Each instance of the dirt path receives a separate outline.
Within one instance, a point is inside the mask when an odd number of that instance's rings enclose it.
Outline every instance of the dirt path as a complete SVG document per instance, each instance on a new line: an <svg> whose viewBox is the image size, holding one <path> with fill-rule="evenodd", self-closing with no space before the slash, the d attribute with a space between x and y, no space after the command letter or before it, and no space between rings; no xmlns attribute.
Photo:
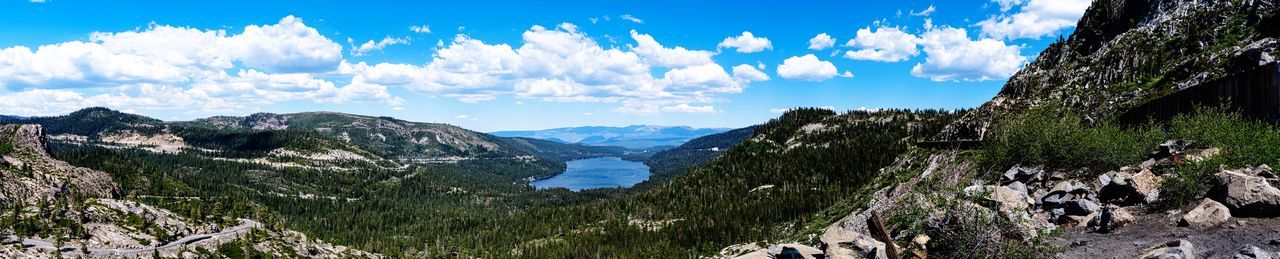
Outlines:
<svg viewBox="0 0 1280 259"><path fill-rule="evenodd" d="M167 249L189 244L207 239L229 237L243 233L255 227L261 226L261 224L255 221L246 219L240 219L241 225L216 233L191 235L157 247L139 248L88 248L88 255L109 255L116 256L131 255L149 253L155 250L160 250ZM73 246L66 246L59 248L53 243L44 240L28 239L21 240L24 247L46 250L60 250L65 255L73 255L81 253L81 248ZM7 240L17 239L13 236L4 238Z"/></svg>
<svg viewBox="0 0 1280 259"><path fill-rule="evenodd" d="M1138 215L1135 222L1109 234L1088 233L1082 228L1070 229L1054 243L1067 249L1059 258L1135 258L1146 248L1157 244L1184 238L1194 245L1200 258L1229 258L1246 245L1257 246L1269 252L1280 252L1280 246L1268 244L1273 240L1280 240L1280 218L1235 218L1219 226L1206 228L1176 227L1176 218L1165 213Z"/></svg>

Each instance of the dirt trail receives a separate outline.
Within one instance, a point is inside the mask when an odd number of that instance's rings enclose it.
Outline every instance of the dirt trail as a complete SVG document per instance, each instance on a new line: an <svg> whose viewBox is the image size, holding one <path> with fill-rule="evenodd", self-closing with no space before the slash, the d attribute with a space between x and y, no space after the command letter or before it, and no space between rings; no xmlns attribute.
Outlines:
<svg viewBox="0 0 1280 259"><path fill-rule="evenodd" d="M1273 240L1280 240L1280 218L1235 218L1219 226L1197 228L1176 226L1176 217L1163 213L1138 215L1135 222L1109 234L1089 233L1083 228L1069 229L1062 237L1052 242L1067 249L1059 258L1135 258L1146 248L1157 244L1184 238L1194 245L1198 256L1202 258L1229 258L1246 245L1257 246L1269 252L1280 252L1280 246L1268 244Z"/></svg>

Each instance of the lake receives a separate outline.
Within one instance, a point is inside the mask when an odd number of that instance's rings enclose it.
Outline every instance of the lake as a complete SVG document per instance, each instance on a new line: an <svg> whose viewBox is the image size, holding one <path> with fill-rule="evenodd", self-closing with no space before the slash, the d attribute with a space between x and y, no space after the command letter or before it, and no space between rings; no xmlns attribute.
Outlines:
<svg viewBox="0 0 1280 259"><path fill-rule="evenodd" d="M605 157L603 158L584 159L568 161L566 171L555 176L531 182L531 185L538 189L561 188L566 188L572 191L577 191L588 189L623 187L631 187L648 179L650 175L649 167L640 162L627 161L617 157Z"/></svg>

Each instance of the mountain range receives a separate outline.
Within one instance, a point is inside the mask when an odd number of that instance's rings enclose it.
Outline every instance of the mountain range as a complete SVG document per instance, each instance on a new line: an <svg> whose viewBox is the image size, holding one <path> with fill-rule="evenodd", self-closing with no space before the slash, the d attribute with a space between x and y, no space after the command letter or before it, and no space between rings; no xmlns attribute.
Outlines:
<svg viewBox="0 0 1280 259"><path fill-rule="evenodd" d="M601 126L571 127L529 131L501 131L489 133L497 136L508 137L519 137L534 138L566 143L572 143L599 146L618 146L635 149L641 149L666 146L671 147L677 146L694 138L727 131L731 129L721 128L695 128L684 126L669 126L633 125L624 127L605 127Z"/></svg>

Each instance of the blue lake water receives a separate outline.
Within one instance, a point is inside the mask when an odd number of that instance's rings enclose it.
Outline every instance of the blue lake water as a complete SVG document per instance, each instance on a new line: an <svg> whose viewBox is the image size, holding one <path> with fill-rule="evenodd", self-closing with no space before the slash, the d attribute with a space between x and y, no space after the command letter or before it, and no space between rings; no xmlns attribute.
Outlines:
<svg viewBox="0 0 1280 259"><path fill-rule="evenodd" d="M534 181L530 184L538 189L561 188L566 188L572 191L577 191L588 189L623 187L631 187L648 179L650 175L649 167L640 162L627 161L617 157L597 158L567 161L567 171L552 177Z"/></svg>

